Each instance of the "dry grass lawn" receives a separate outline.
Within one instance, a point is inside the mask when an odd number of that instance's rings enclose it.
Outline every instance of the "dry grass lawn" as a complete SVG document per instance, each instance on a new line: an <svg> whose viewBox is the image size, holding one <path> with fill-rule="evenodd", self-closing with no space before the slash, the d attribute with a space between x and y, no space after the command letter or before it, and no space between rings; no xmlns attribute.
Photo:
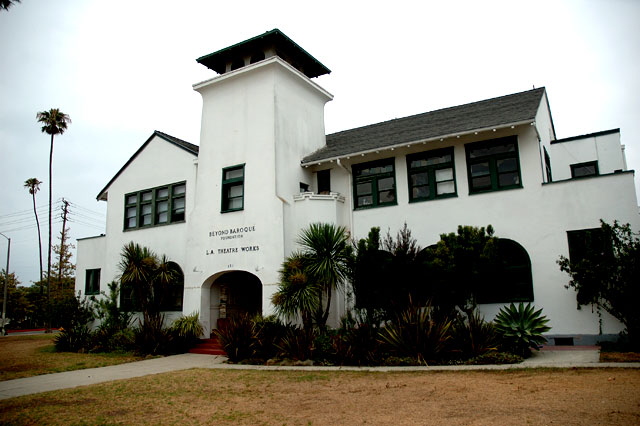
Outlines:
<svg viewBox="0 0 640 426"><path fill-rule="evenodd" d="M59 353L55 352L52 334L41 334L39 335L28 335L0 337L0 381L51 373L106 366L139 360L143 358L127 354L93 354Z"/></svg>
<svg viewBox="0 0 640 426"><path fill-rule="evenodd" d="M0 424L23 425L108 425L115 424L138 425L231 425L326 425L349 424L394 425L546 425L550 424L569 425L640 425L640 369L566 369L561 370L543 370L398 373L308 372L213 370L189 370L0 401Z"/></svg>

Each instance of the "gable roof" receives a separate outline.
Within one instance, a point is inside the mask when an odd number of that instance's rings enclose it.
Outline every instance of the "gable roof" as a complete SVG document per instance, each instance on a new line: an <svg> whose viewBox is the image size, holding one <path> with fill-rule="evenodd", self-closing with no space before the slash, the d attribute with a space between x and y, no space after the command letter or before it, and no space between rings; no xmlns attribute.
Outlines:
<svg viewBox="0 0 640 426"><path fill-rule="evenodd" d="M331 134L326 136L326 146L302 159L302 164L328 160L345 156L417 141L424 141L495 127L533 122L546 89L543 87L523 92L429 112L379 123Z"/></svg>
<svg viewBox="0 0 640 426"><path fill-rule="evenodd" d="M155 130L153 133L143 144L130 158L99 193L96 197L98 201L103 200L107 200L106 194L109 187L146 147L154 137L158 137L163 140L172 144L198 157L199 150L199 146L190 143L162 132Z"/></svg>

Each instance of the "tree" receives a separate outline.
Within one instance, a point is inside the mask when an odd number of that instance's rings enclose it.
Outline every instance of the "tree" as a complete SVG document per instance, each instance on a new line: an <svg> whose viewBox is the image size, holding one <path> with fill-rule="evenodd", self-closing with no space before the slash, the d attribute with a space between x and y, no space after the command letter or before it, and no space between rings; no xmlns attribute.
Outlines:
<svg viewBox="0 0 640 426"><path fill-rule="evenodd" d="M616 220L611 226L602 220L600 230L592 232L589 239L592 244L581 244L580 253L574 253L569 259L561 255L558 261L561 270L569 274L571 278L566 287L576 289L578 307L593 304L599 309L603 309L623 323L630 342L635 349L640 349L640 310L638 306L640 299L640 239L637 233L633 232L629 224L620 225Z"/></svg>
<svg viewBox="0 0 640 426"><path fill-rule="evenodd" d="M142 320L140 324L140 330L137 337L137 347L144 353L156 354L163 349L163 345L167 343L164 328L164 317L162 313L163 302L169 293L170 286L174 284L179 274L176 264L168 260L166 256L158 257L153 251L134 242L131 242L123 247L119 266L121 273L121 290L123 298L132 300L132 308L142 313Z"/></svg>
<svg viewBox="0 0 640 426"><path fill-rule="evenodd" d="M308 265L309 258L301 253L297 251L285 259L280 274L280 284L278 289L272 298L272 302L278 315L291 320L296 320L299 314L304 327L309 333L313 326L313 315L318 309L319 300L318 293L322 292L318 284L305 272Z"/></svg>
<svg viewBox="0 0 640 426"><path fill-rule="evenodd" d="M35 194L40 190L39 186L42 182L35 178L30 178L25 181L24 186L26 189L27 187L29 192L32 196L34 215L36 220L39 246L39 260L40 280L43 280L42 252L41 233L40 226L36 206L36 198Z"/></svg>
<svg viewBox="0 0 640 426"><path fill-rule="evenodd" d="M18 3L22 0L0 0L0 10L7 10L16 3Z"/></svg>
<svg viewBox="0 0 640 426"><path fill-rule="evenodd" d="M329 223L311 223L308 228L302 230L298 243L302 248L302 255L308 259L305 265L305 272L319 285L318 298L318 304L315 315L316 324L321 327L325 326L328 318L333 290L342 290L345 281L349 275L349 268L352 256L352 249L349 243L349 234L345 227L339 226Z"/></svg>
<svg viewBox="0 0 640 426"><path fill-rule="evenodd" d="M43 124L41 131L50 135L49 174L49 200L48 223L49 227L48 246L47 288L47 298L50 298L51 261L52 245L52 172L53 156L54 138L56 134L63 134L71 122L71 118L56 107L47 111L38 112L36 116L37 122ZM50 324L48 324L47 331L50 331Z"/></svg>

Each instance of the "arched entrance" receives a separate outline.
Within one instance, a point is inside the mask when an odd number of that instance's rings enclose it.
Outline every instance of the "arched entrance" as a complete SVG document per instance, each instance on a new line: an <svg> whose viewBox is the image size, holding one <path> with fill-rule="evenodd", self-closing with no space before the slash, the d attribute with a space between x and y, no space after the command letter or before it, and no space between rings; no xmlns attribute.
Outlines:
<svg viewBox="0 0 640 426"><path fill-rule="evenodd" d="M211 329L219 328L220 324L224 323L226 319L242 313L257 314L262 312L262 284L259 278L252 274L244 271L229 271L214 276L211 285L209 294L210 320Z"/></svg>

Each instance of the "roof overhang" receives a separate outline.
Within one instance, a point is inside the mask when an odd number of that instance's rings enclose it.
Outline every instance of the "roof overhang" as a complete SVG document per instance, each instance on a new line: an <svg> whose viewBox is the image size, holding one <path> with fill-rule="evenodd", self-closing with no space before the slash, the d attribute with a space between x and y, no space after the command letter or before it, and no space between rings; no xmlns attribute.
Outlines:
<svg viewBox="0 0 640 426"><path fill-rule="evenodd" d="M439 141L441 142L448 139L457 139L471 135L478 135L481 133L494 132L505 129L514 129L519 126L528 125L536 125L534 119L483 128L479 128L461 132L442 135L425 139L386 146L336 156L328 157L323 159L310 161L305 162L301 160L301 166L305 167L316 166L345 159L349 160L353 157L363 157L369 154L376 154L385 151L392 151L396 149L413 147L417 145L426 145L427 143Z"/></svg>

